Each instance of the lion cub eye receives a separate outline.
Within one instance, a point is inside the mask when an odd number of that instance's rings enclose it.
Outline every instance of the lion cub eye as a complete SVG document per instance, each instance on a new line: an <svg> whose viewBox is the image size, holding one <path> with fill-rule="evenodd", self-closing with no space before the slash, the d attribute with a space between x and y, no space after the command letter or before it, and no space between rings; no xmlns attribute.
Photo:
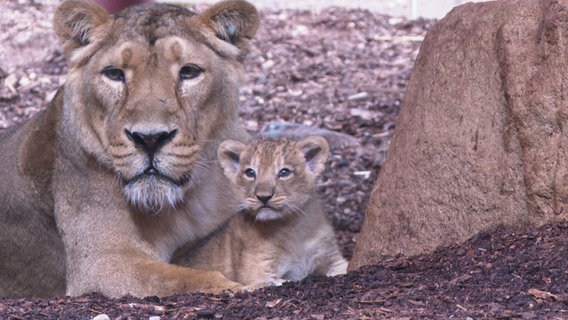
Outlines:
<svg viewBox="0 0 568 320"><path fill-rule="evenodd" d="M106 67L102 70L102 74L109 79L115 81L119 81L123 82L125 81L125 77L124 73L121 69L111 66L107 67Z"/></svg>
<svg viewBox="0 0 568 320"><path fill-rule="evenodd" d="M252 179L256 178L256 172L251 168L249 168L244 171L244 175L248 178Z"/></svg>
<svg viewBox="0 0 568 320"><path fill-rule="evenodd" d="M292 173L292 171L291 170L287 168L282 168L278 173L278 177L280 178L284 178L289 177Z"/></svg>
<svg viewBox="0 0 568 320"><path fill-rule="evenodd" d="M194 79L198 77L203 73L202 69L197 66L193 65L187 65L183 67L182 67L179 74L180 74L180 79L183 80L190 80Z"/></svg>

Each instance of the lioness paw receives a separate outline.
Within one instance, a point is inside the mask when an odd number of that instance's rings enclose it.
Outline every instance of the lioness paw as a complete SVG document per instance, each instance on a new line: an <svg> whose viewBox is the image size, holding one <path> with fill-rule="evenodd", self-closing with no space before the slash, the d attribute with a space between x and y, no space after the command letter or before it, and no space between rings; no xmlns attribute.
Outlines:
<svg viewBox="0 0 568 320"><path fill-rule="evenodd" d="M263 288L273 286L281 286L287 280L276 278L269 278L271 279L266 279L263 281L251 284L243 287L242 290L246 292L248 291L252 291Z"/></svg>

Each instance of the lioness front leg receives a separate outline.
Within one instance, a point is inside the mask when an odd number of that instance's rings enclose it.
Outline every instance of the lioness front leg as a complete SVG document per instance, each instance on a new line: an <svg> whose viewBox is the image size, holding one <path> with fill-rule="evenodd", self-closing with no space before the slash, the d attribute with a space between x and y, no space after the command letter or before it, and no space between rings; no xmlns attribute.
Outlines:
<svg viewBox="0 0 568 320"><path fill-rule="evenodd" d="M68 164L57 164L67 169L65 175L58 170L55 179L61 188L56 191L55 204L55 214L66 252L67 278L67 294L73 296L95 291L108 296L116 297L128 294L139 296L157 295L162 296L178 293L204 292L217 293L224 290L241 290L240 286L224 277L220 272L205 271L173 265L168 263L177 248L207 235L230 216L231 211L220 206L218 202L210 202L206 206L202 200L204 196L224 185L216 179L221 177L222 173L206 167L201 167L210 174L210 179L195 190L188 190L182 203L176 208L170 208L158 214L142 212L126 202L121 193L121 185L117 183L111 173L84 168L74 168ZM88 184L83 183L85 178L100 187L92 190ZM62 179L68 179L65 184Z"/></svg>
<svg viewBox="0 0 568 320"><path fill-rule="evenodd" d="M90 266L76 266L75 270L69 274L67 291L68 295L75 296L90 292L99 292L110 297L120 297L128 294L141 297L152 295L167 296L179 293L190 293L195 292L218 293L225 290L238 291L242 289L240 285L225 278L221 273L213 271L205 271L177 266L157 261L148 257L143 257L138 254L123 252L113 257L105 257L106 263L96 263Z"/></svg>
<svg viewBox="0 0 568 320"><path fill-rule="evenodd" d="M139 213L133 213L107 205L104 211L83 210L78 212L73 212L70 206L63 205L58 213L59 220L71 221L68 216L74 216L72 223L61 223L61 232L67 255L67 294L73 296L91 292L99 292L107 296L116 297L128 294L139 296L157 295L162 296L178 293L204 292L217 293L224 290L241 290L237 283L228 280L219 272L205 271L172 265L167 262L179 239L184 239L181 234L176 235L172 226L176 224L184 225L174 213L160 217L138 217ZM92 192L90 197L83 205L88 208L100 208L103 200L96 192Z"/></svg>

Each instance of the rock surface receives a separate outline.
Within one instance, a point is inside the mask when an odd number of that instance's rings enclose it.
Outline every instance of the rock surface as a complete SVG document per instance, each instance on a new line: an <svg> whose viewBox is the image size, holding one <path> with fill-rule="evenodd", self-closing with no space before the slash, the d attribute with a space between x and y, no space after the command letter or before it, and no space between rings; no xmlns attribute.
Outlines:
<svg viewBox="0 0 568 320"><path fill-rule="evenodd" d="M431 251L439 246L463 241L481 231L499 224L540 224L568 218L568 142L566 138L568 127L568 95L567 60L568 1L508 1L468 4L456 8L429 31L422 45L403 102L394 137L388 152L387 160L377 179L370 198L366 216L350 268L354 269L377 261L380 255L412 255Z"/></svg>

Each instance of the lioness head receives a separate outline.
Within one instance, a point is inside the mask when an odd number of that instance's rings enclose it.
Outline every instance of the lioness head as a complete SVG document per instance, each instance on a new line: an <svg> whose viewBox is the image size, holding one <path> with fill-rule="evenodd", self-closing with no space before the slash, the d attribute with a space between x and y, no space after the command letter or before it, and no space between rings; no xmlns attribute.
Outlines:
<svg viewBox="0 0 568 320"><path fill-rule="evenodd" d="M239 141L227 140L220 145L218 151L218 158L226 176L232 181L234 190L241 203L240 211L253 216L256 221L265 221L276 220L303 214L302 208L312 198L315 191L317 177L325 168L325 163L329 156L329 149L327 141L323 138L318 136L312 136L299 141L295 141L282 138L278 139L263 139L254 141L248 146Z"/></svg>
<svg viewBox="0 0 568 320"><path fill-rule="evenodd" d="M215 159L218 142L229 137L240 137L243 133L237 118L238 92L243 74L242 62L249 49L249 44L258 27L259 17L253 5L241 0L229 0L213 6L199 15L181 7L163 4L133 6L111 17L102 7L88 1L70 0L62 3L56 10L54 26L69 65L69 71L64 88L63 131L71 149L79 145L82 152L69 152L93 158L102 166L113 171L122 183L124 194L131 204L146 211L156 212L165 207L174 207L182 200L183 195L204 161Z"/></svg>

